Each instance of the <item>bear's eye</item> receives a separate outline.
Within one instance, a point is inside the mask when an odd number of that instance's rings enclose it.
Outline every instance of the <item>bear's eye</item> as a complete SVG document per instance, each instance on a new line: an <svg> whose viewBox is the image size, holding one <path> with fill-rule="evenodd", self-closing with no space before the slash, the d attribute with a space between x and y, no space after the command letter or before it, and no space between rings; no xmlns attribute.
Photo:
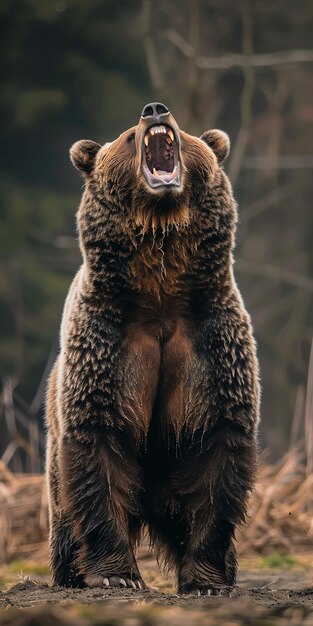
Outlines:
<svg viewBox="0 0 313 626"><path fill-rule="evenodd" d="M133 143L135 139L135 133L132 133L128 136L127 141L129 143Z"/></svg>

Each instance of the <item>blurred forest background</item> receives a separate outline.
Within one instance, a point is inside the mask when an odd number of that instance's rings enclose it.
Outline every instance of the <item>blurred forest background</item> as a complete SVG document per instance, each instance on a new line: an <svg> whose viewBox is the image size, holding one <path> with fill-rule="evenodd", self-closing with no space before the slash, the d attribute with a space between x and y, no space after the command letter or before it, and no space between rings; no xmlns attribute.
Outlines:
<svg viewBox="0 0 313 626"><path fill-rule="evenodd" d="M0 276L1 362L0 458L13 470L39 471L42 466L44 441L43 402L47 375L58 348L58 331L65 294L80 261L74 218L81 194L82 181L69 163L68 150L73 142L84 137L105 143L136 122L143 107L149 101L162 101L170 108L182 128L199 136L206 128L221 127L231 136L232 150L226 165L239 205L240 222L237 243L235 273L254 324L261 364L263 391L261 441L275 458L288 446L290 435L295 440L313 417L313 358L311 349L313 330L313 209L312 205L313 185L313 4L311 0L250 0L234 2L221 0L68 0L0 0L1 127L0 242L1 272Z"/></svg>

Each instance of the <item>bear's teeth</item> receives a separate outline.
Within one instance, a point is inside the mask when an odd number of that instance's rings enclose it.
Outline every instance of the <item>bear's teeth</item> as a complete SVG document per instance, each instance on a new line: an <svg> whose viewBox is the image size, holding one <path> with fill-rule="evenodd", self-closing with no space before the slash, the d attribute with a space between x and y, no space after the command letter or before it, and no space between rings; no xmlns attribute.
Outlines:
<svg viewBox="0 0 313 626"><path fill-rule="evenodd" d="M146 134L144 137L144 142L147 147L148 147L148 137Z"/></svg>
<svg viewBox="0 0 313 626"><path fill-rule="evenodd" d="M167 132L166 128L162 126L153 126L155 127L151 127L148 132L151 134L149 135L153 135L157 133L161 133L166 134Z"/></svg>
<svg viewBox="0 0 313 626"><path fill-rule="evenodd" d="M168 182L175 178L177 174L177 166L175 166L172 172L168 172L163 170L156 170L155 166L154 168L153 166L153 172L152 172L154 176L159 177L165 181L166 182Z"/></svg>
<svg viewBox="0 0 313 626"><path fill-rule="evenodd" d="M174 135L172 130L168 130L167 132L173 143L174 139Z"/></svg>

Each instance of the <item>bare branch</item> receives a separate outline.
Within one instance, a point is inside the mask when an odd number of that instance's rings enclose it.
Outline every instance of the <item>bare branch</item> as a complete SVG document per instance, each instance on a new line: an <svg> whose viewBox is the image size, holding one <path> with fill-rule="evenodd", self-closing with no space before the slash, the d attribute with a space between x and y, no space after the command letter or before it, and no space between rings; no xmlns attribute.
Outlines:
<svg viewBox="0 0 313 626"><path fill-rule="evenodd" d="M189 58L196 57L195 49L176 31L172 29L161 31L161 34L178 48L185 56Z"/></svg>
<svg viewBox="0 0 313 626"><path fill-rule="evenodd" d="M243 48L243 52L247 62L243 69L244 79L244 85L241 97L240 106L241 117L239 130L233 150L229 168L229 175L234 185L238 177L248 141L251 118L251 108L255 82L254 77L254 71L250 62L249 62L252 55L253 45L253 30L250 6L249 0L242 3L242 10Z"/></svg>
<svg viewBox="0 0 313 626"><path fill-rule="evenodd" d="M185 89L186 113L184 121L184 125L189 128L192 132L196 132L199 116L199 101L200 97L199 80L199 70L194 63L192 57L186 64L185 78L186 84ZM199 4L198 0L188 0L188 14L189 34L188 36L190 44L188 43L191 49L196 51L196 47L199 43L199 31L200 19Z"/></svg>
<svg viewBox="0 0 313 626"><path fill-rule="evenodd" d="M267 146L267 155L274 161L274 166L269 176L274 180L277 180L278 170L277 164L279 157L279 149L283 131L282 127L283 121L283 109L290 93L290 82L286 78L286 74L277 73L275 86L271 87L268 83L262 84L263 92L268 100L267 125L268 123Z"/></svg>
<svg viewBox="0 0 313 626"><path fill-rule="evenodd" d="M2 395L5 420L8 432L15 445L11 449L9 445L4 454L5 455L1 460L7 460L8 455L12 458L18 448L22 448L30 458L34 458L38 466L40 462L39 451L38 445L35 450L32 446L18 431L16 423L16 416L13 397L13 393L16 383L14 380L9 377L3 381L3 391Z"/></svg>
<svg viewBox="0 0 313 626"><path fill-rule="evenodd" d="M246 207L240 211L240 223L246 223L256 217L279 202L290 194L293 185L288 184L277 188L273 190L269 193L253 202L251 205Z"/></svg>
<svg viewBox="0 0 313 626"><path fill-rule="evenodd" d="M15 453L18 449L18 445L16 441L12 440L8 445L3 453L0 461L6 465L8 465Z"/></svg>
<svg viewBox="0 0 313 626"><path fill-rule="evenodd" d="M307 458L307 475L310 475L313 471L313 340L312 338L308 373L306 394L305 409L305 443Z"/></svg>
<svg viewBox="0 0 313 626"><path fill-rule="evenodd" d="M286 283L290 285L304 290L313 293L313 279L296 273L292 271L269 264L265 264L241 259L237 261L236 266L240 272L264 277Z"/></svg>
<svg viewBox="0 0 313 626"><path fill-rule="evenodd" d="M197 56L192 46L176 31L171 28L162 32L161 34L180 50L188 58L194 58L194 62L199 68L208 69L224 70L249 66L260 68L268 67L276 69L282 66L291 66L301 63L313 63L313 50L292 50L260 54L252 54L248 60L245 54L235 53L230 53L216 57Z"/></svg>
<svg viewBox="0 0 313 626"><path fill-rule="evenodd" d="M156 52L152 34L151 21L152 9L151 4L151 0L143 0L142 7L142 22L143 38L146 51L146 57L152 85L156 90L161 90L163 87L163 82L160 71Z"/></svg>
<svg viewBox="0 0 313 626"><path fill-rule="evenodd" d="M292 423L290 438L289 448L291 449L295 447L299 441L300 435L301 426L303 422L303 416L305 400L305 390L303 384L298 384L297 391L294 412Z"/></svg>
<svg viewBox="0 0 313 626"><path fill-rule="evenodd" d="M245 169L264 170L272 169L275 167L279 169L313 169L313 155L280 155L277 159L269 156L254 156L246 157L243 162L243 166Z"/></svg>
<svg viewBox="0 0 313 626"><path fill-rule="evenodd" d="M289 65L291 66L299 63L309 63L313 62L313 50L293 50L291 51L283 51L275 53L253 54L249 60L249 65L256 68L271 67L277 70L280 66ZM197 57L195 60L196 65L204 69L230 69L236 67L243 67L248 64L245 55L232 53L228 55L217 57Z"/></svg>

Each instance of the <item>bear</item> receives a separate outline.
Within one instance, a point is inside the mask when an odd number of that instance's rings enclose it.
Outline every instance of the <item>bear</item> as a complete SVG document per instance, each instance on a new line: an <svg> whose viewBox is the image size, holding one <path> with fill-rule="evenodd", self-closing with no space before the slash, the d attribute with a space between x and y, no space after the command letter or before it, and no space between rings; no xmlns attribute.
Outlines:
<svg viewBox="0 0 313 626"><path fill-rule="evenodd" d="M233 253L238 210L223 164L230 150L229 136L219 129L208 130L199 138L181 130L169 109L160 102L146 104L137 124L104 146L90 140L80 140L72 146L69 157L84 179L84 189L77 216L82 263L66 298L60 333L60 349L49 378L47 398L47 466L52 583L59 586L144 589L145 585L136 562L136 549L144 531L148 533L161 563L176 570L178 594L227 595L235 584L237 568L235 530L245 520L249 494L253 486L257 456L257 430L259 418L259 371L252 325L233 275Z"/></svg>

